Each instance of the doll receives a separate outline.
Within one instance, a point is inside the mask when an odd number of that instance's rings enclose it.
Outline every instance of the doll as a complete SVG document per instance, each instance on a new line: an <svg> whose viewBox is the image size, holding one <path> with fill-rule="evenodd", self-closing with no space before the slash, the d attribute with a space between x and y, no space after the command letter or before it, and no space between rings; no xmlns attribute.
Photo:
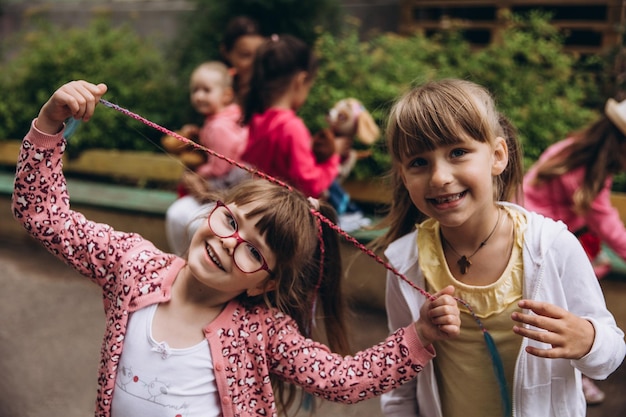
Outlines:
<svg viewBox="0 0 626 417"><path fill-rule="evenodd" d="M334 149L341 157L340 170L338 178L342 183L349 175L357 161L371 155L371 150L357 150L353 148L355 141L364 145L369 146L373 145L380 137L380 130L373 118L360 101L354 98L348 98L338 101L327 114L326 119L334 140Z"/></svg>

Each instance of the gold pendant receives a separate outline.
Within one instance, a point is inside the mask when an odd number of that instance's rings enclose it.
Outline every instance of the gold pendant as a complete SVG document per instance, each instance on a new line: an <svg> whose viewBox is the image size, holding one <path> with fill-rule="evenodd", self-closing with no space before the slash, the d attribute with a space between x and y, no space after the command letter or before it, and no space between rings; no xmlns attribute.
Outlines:
<svg viewBox="0 0 626 417"><path fill-rule="evenodd" d="M464 255L456 262L460 266L460 270L462 274L466 274L472 264L469 258Z"/></svg>

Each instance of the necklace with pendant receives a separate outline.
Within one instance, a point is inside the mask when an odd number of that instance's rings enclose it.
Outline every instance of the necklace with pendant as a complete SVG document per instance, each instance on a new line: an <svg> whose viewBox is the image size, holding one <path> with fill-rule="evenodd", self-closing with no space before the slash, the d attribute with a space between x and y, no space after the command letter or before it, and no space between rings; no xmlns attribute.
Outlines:
<svg viewBox="0 0 626 417"><path fill-rule="evenodd" d="M498 209L498 217L496 223L491 231L487 237L481 242L477 248L470 256L462 255L456 251L452 245L446 240L442 233L441 234L442 241L460 258L456 261L459 266L461 274L465 275L469 269L472 264L471 259L480 249L486 245L488 241L494 233L499 225L501 215L501 211L502 210Z"/></svg>

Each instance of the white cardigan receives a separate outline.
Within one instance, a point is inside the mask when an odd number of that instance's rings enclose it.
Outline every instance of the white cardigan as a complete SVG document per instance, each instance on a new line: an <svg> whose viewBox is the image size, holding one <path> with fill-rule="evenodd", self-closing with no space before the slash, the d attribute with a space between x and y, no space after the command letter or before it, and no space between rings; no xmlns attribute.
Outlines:
<svg viewBox="0 0 626 417"><path fill-rule="evenodd" d="M539 358L526 353L524 349L528 344L545 348L542 343L524 338L517 358L513 386L513 417L582 417L586 415L586 405L581 386L581 372L593 379L604 379L619 367L626 353L623 331L617 327L614 317L607 309L601 288L585 253L575 236L569 232L564 224L528 211L514 204L501 203L520 211L527 216L528 226L524 236L523 251L524 278L523 289L523 298L544 301L561 307L581 317L588 319L594 326L596 335L591 351L579 360ZM384 395L381 401L384 416L398 416L443 417L433 365L431 361L414 381ZM389 327L392 331L416 320L425 297L389 271L387 277L386 303ZM385 253L390 262L396 269L423 289L425 284L423 274L418 265L417 243L417 230L391 242Z"/></svg>

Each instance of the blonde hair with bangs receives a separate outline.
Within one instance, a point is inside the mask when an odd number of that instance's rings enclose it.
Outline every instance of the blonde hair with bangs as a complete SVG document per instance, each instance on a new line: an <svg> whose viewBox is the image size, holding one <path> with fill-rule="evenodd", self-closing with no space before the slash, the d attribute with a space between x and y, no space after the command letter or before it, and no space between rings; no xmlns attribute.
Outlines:
<svg viewBox="0 0 626 417"><path fill-rule="evenodd" d="M387 233L373 242L374 248L382 248L403 235L412 231L416 224L426 219L426 216L417 209L411 200L402 180L400 162L416 154L457 143L466 138L493 145L497 137L504 137L508 148L509 158L507 167L502 174L494 178L494 200L514 200L518 195L523 175L521 152L515 129L505 116L498 112L491 94L484 87L469 81L458 79L444 79L436 81L431 81L410 90L395 103L390 112L386 133L388 149L392 159L390 178L393 188L392 201L386 216L380 227L388 227Z"/></svg>

